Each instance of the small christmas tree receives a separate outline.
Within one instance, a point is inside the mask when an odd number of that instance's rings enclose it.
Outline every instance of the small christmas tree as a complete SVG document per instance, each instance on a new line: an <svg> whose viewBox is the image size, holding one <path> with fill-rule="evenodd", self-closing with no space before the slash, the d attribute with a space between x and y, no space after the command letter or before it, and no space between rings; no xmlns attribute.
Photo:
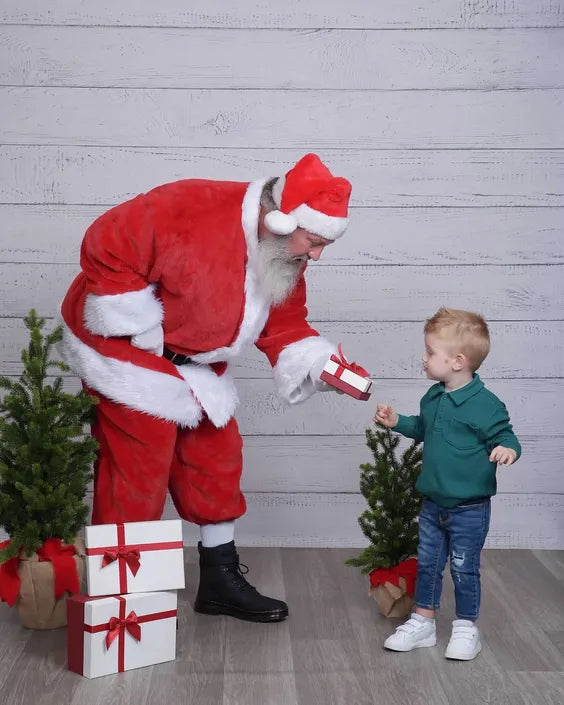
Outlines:
<svg viewBox="0 0 564 705"><path fill-rule="evenodd" d="M89 509L84 500L97 445L93 438L84 435L83 426L92 420L94 401L83 390L76 394L65 393L61 376L48 385L47 374L51 368L68 369L62 362L50 360L51 348L63 337L60 326L45 336L42 331L45 321L32 309L24 320L30 334L29 346L22 351L23 372L18 381L0 377L0 388L7 390L0 405L0 520L11 539L9 545L0 551L0 564L24 553L29 556L49 538L59 538L70 544L86 521Z"/></svg>
<svg viewBox="0 0 564 705"><path fill-rule="evenodd" d="M347 564L360 567L362 573L370 573L371 594L375 597L381 613L390 617L402 617L408 614L412 607L415 582L418 541L418 518L423 498L415 491L415 483L421 468L422 454L417 442L413 442L403 453L399 461L395 452L401 438L382 426L380 430L366 429L366 441L374 456L374 464L366 463L360 466L362 471L360 485L361 492L370 506L359 518L359 525L371 544L358 556L348 560Z"/></svg>
<svg viewBox="0 0 564 705"><path fill-rule="evenodd" d="M348 560L347 564L360 567L362 573L368 573L376 569L392 567L417 554L418 538L418 528L417 521L420 511L422 498L415 490L415 483L421 468L422 453L417 442L413 442L404 452L399 462L396 457L396 449L399 443L400 437L392 433L389 429L382 427L383 430L366 429L366 441L374 456L374 464L367 463L361 464L360 490L370 506L359 518L359 523L364 534L370 541L370 545L357 557Z"/></svg>

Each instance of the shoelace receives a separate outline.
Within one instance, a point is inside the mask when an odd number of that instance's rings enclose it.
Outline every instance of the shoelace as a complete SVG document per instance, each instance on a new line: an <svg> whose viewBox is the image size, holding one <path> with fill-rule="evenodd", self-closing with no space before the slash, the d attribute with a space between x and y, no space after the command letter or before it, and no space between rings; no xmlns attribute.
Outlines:
<svg viewBox="0 0 564 705"><path fill-rule="evenodd" d="M255 588L246 580L245 575L249 573L249 567L244 564L237 562L224 566L224 570L233 574L232 584L237 587L240 591L247 590L255 590Z"/></svg>

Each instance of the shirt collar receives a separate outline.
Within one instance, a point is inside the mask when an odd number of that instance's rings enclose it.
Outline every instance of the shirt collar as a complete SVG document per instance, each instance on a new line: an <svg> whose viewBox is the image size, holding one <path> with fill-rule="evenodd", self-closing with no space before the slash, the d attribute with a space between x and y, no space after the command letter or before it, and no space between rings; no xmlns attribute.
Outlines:
<svg viewBox="0 0 564 705"><path fill-rule="evenodd" d="M447 392L450 396L455 405L459 406L476 394L484 387L484 383L480 379L478 374L474 373L471 381L464 386L451 392ZM440 384L444 392L444 384Z"/></svg>

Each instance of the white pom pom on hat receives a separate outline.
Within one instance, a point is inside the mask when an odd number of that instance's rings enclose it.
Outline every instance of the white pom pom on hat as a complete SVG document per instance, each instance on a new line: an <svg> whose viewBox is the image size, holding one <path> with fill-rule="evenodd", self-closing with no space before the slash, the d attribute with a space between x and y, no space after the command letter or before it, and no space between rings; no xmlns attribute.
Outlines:
<svg viewBox="0 0 564 705"><path fill-rule="evenodd" d="M317 155L311 153L304 156L285 176L278 178L273 187L273 197L278 209L267 213L264 220L266 226L271 232L281 235L290 235L298 226L326 239L335 240L344 233L348 225L348 206L351 190L351 183L342 177L334 177Z"/></svg>
<svg viewBox="0 0 564 705"><path fill-rule="evenodd" d="M280 235L287 235L292 233L298 226L298 222L294 215L286 214L279 210L271 211L265 215L264 221L267 228L273 233Z"/></svg>

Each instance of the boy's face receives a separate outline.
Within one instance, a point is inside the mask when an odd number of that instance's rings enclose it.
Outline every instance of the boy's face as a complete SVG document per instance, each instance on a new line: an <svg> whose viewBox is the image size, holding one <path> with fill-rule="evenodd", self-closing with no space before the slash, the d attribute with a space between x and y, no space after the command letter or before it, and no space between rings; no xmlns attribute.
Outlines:
<svg viewBox="0 0 564 705"><path fill-rule="evenodd" d="M424 369L428 379L441 382L448 382L459 372L463 369L465 361L464 355L456 351L456 342L451 338L444 334L440 335L436 333L429 333L424 335L425 341L425 350L422 357Z"/></svg>

